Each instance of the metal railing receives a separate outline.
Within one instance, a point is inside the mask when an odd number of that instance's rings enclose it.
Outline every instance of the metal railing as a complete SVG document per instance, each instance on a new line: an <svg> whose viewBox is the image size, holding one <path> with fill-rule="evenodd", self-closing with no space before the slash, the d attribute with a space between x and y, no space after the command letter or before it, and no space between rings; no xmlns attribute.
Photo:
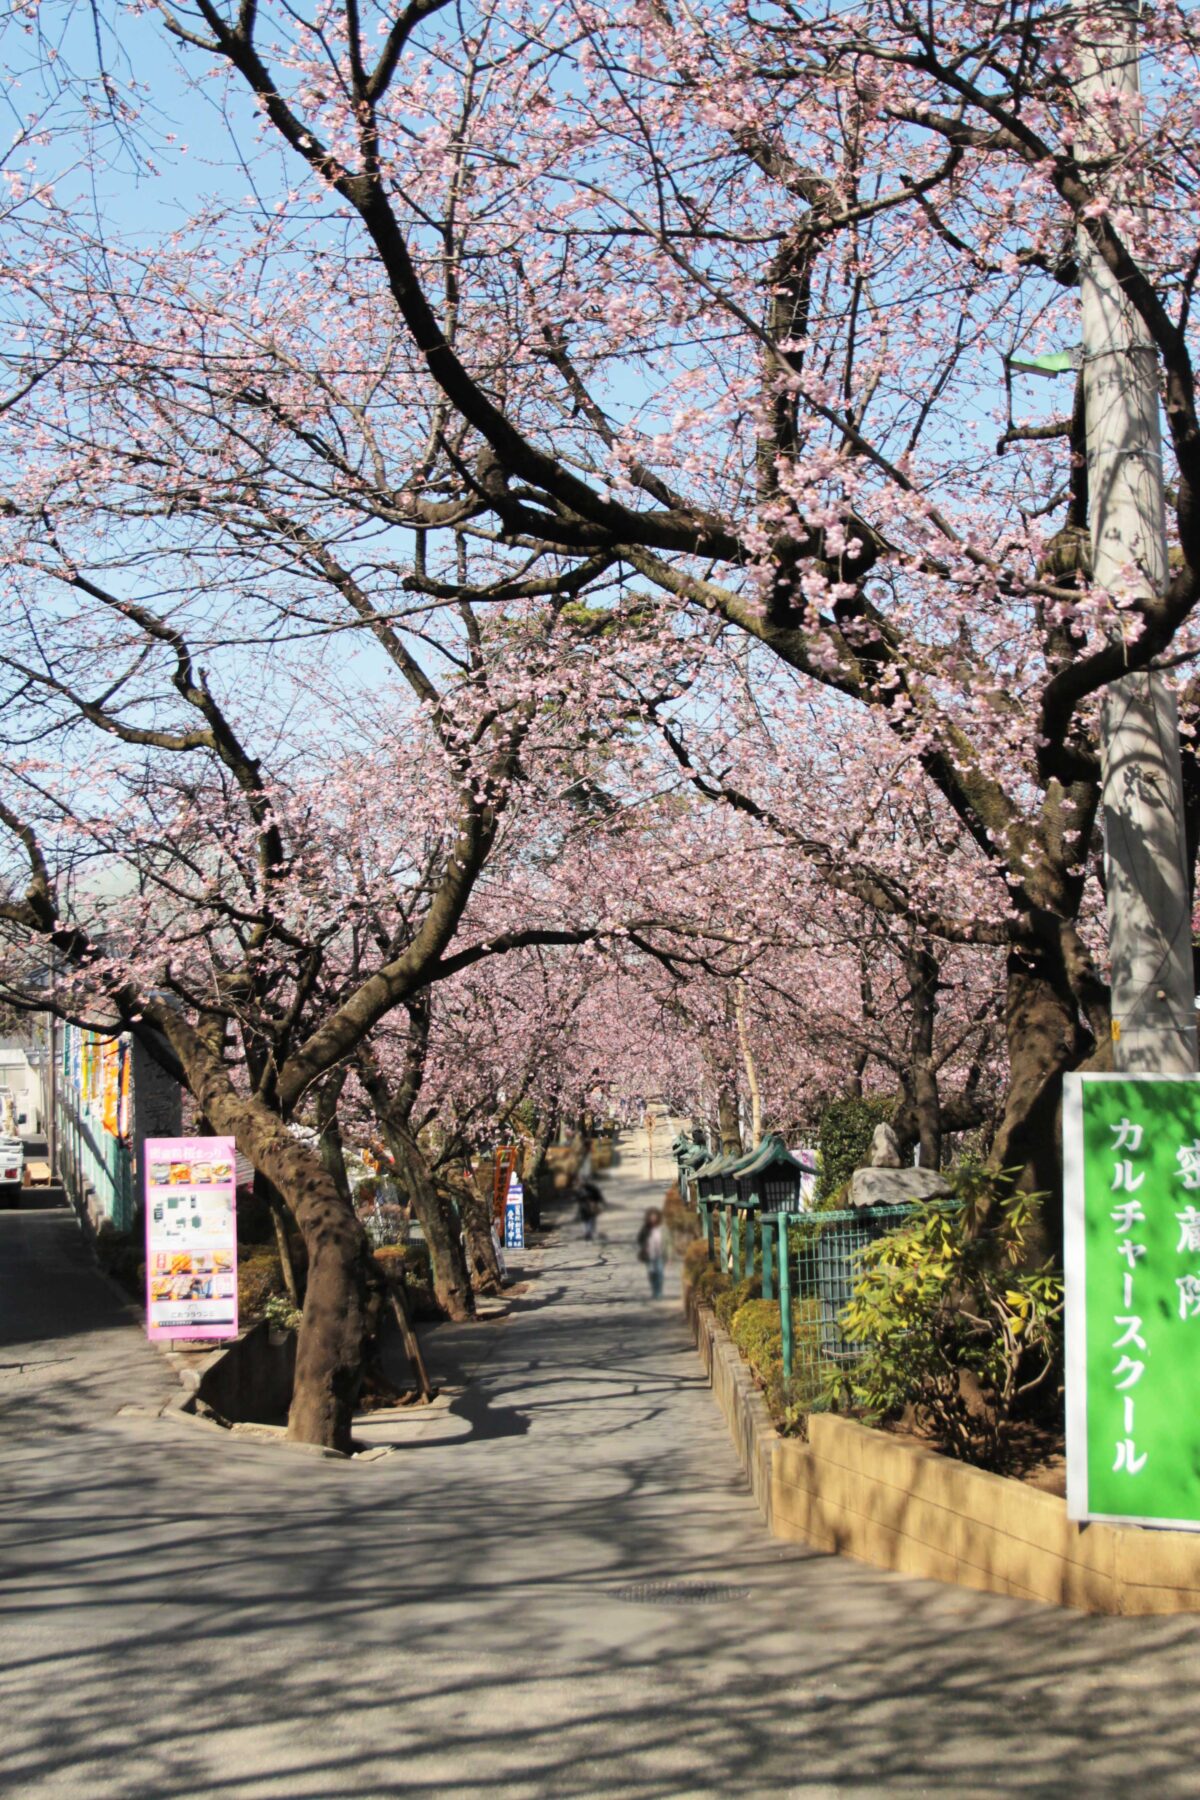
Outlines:
<svg viewBox="0 0 1200 1800"><path fill-rule="evenodd" d="M862 1271L863 1254L868 1246L931 1208L952 1211L958 1203L950 1201L831 1211L770 1210L715 1198L698 1209L712 1258L737 1282L761 1274L762 1298L778 1302L784 1378L793 1385L793 1397L804 1406L820 1398L833 1371L848 1369L866 1347L851 1335L844 1318Z"/></svg>
<svg viewBox="0 0 1200 1800"><path fill-rule="evenodd" d="M784 1378L796 1381L802 1401L817 1398L831 1370L848 1368L859 1356L865 1346L851 1336L843 1318L862 1271L863 1254L869 1245L908 1222L922 1209L912 1204L811 1213L780 1212L762 1219L763 1291L766 1298L779 1298Z"/></svg>
<svg viewBox="0 0 1200 1800"><path fill-rule="evenodd" d="M711 1259L738 1284L760 1273L762 1298L778 1301L784 1378L792 1385L792 1398L805 1407L825 1394L831 1375L852 1365L867 1347L852 1336L844 1318L862 1273L863 1256L868 1246L929 1210L955 1211L960 1203L950 1200L826 1211L805 1211L774 1196L767 1178L734 1182L725 1170L719 1183L714 1172L708 1182L678 1157L680 1195L694 1210ZM790 1153L775 1158L792 1166ZM765 1138L756 1155L761 1155L769 1140Z"/></svg>
<svg viewBox="0 0 1200 1800"><path fill-rule="evenodd" d="M88 1192L95 1196L100 1213L119 1231L131 1231L134 1222L135 1198L131 1150L107 1132L88 1106L77 1102L70 1090L60 1086L56 1098L58 1172L73 1203L80 1212L88 1211Z"/></svg>

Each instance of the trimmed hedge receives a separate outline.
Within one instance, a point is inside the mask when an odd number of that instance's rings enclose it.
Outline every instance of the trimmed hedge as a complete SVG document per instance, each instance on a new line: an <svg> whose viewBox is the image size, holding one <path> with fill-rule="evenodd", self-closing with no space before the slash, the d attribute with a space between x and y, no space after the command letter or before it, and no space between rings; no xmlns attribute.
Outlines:
<svg viewBox="0 0 1200 1800"><path fill-rule="evenodd" d="M782 1364L782 1337L779 1305L777 1301L752 1298L744 1302L731 1320L730 1336L752 1368L764 1381L775 1365Z"/></svg>
<svg viewBox="0 0 1200 1800"><path fill-rule="evenodd" d="M689 1284L694 1286L703 1270L709 1266L707 1245L704 1239L700 1238L689 1244L683 1254L684 1271Z"/></svg>
<svg viewBox="0 0 1200 1800"><path fill-rule="evenodd" d="M730 1332L734 1316L748 1301L761 1299L761 1279L756 1276L735 1283L730 1283L714 1302L714 1311L723 1329Z"/></svg>
<svg viewBox="0 0 1200 1800"><path fill-rule="evenodd" d="M710 1262L703 1239L687 1247L683 1258L687 1280L698 1299L709 1306L750 1367L762 1390L774 1424L784 1434L804 1435L806 1415L821 1398L816 1384L803 1371L816 1364L819 1303L800 1299L792 1303L797 1366L802 1372L785 1381L782 1363L782 1335L778 1300L761 1299L761 1278L757 1275L734 1284L728 1275Z"/></svg>
<svg viewBox="0 0 1200 1800"><path fill-rule="evenodd" d="M758 1380L774 1425L785 1435L805 1435L807 1413L823 1403L823 1385L813 1372L818 1366L819 1304L804 1300L793 1302L794 1375L789 1379L784 1377L781 1321L778 1301L750 1298L734 1313L729 1328L730 1336Z"/></svg>
<svg viewBox="0 0 1200 1800"><path fill-rule="evenodd" d="M719 1269L706 1258L698 1270L692 1282L693 1289L702 1302L715 1306L717 1298L725 1293L732 1285L728 1274Z"/></svg>

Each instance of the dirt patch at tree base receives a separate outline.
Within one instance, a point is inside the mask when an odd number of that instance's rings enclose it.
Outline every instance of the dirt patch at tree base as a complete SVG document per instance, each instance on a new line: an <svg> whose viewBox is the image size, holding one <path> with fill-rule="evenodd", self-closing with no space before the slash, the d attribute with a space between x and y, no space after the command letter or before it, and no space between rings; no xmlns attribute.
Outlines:
<svg viewBox="0 0 1200 1800"><path fill-rule="evenodd" d="M1066 1497L1066 1467L1063 1434L1033 1422L1023 1422L1012 1427L1009 1446L1009 1463L999 1473L1056 1496ZM947 1455L941 1444L931 1435L918 1429L909 1422L900 1422L879 1427L889 1436L940 1455Z"/></svg>

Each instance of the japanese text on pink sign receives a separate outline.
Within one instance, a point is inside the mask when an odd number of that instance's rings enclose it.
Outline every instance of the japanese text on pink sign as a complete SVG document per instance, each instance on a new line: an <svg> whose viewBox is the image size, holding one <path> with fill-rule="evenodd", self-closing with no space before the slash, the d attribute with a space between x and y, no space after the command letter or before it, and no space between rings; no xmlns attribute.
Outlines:
<svg viewBox="0 0 1200 1800"><path fill-rule="evenodd" d="M147 1326L150 1338L225 1338L237 1333L236 1148L232 1138L190 1138L186 1139L147 1139L145 1147Z"/></svg>

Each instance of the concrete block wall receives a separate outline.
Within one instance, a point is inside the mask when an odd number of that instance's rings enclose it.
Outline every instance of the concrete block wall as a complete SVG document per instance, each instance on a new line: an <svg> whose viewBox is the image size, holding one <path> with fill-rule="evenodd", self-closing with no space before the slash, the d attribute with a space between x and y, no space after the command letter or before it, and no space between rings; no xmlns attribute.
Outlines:
<svg viewBox="0 0 1200 1800"><path fill-rule="evenodd" d="M883 1569L1100 1613L1138 1614L1200 1612L1200 1533L1099 1524L1081 1525L1067 1519L1065 1500L1017 1481L973 1468L839 1416L811 1414L806 1442L778 1435L742 1356L711 1313L685 1289L685 1304L711 1384L765 1522L776 1537L853 1557Z"/></svg>
<svg viewBox="0 0 1200 1800"><path fill-rule="evenodd" d="M195 1388L200 1399L229 1423L243 1421L268 1424L286 1423L293 1390L296 1350L295 1333L273 1333L266 1321L260 1321L204 1359Z"/></svg>
<svg viewBox="0 0 1200 1800"><path fill-rule="evenodd" d="M740 1353L708 1307L698 1305L692 1297L688 1308L700 1353L755 1498L769 1526L772 1522L774 1449L779 1442L763 1397Z"/></svg>

